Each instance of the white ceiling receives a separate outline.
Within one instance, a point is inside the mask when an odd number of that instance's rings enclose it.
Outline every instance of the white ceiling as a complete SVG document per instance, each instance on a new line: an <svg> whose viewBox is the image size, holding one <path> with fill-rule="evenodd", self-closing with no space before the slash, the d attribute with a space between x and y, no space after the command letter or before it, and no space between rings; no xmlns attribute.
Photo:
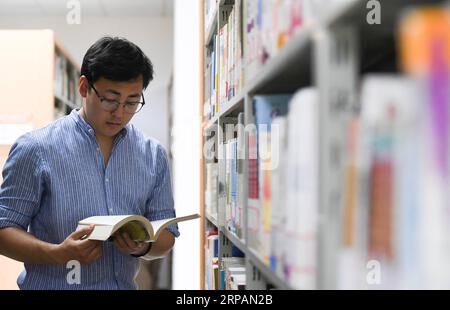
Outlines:
<svg viewBox="0 0 450 310"><path fill-rule="evenodd" d="M173 15L173 0L0 0L0 16L5 17L52 17L65 16L71 9L67 7L70 2L80 2L81 12L81 17L85 16L92 17L118 17L122 16L133 17L167 17Z"/></svg>

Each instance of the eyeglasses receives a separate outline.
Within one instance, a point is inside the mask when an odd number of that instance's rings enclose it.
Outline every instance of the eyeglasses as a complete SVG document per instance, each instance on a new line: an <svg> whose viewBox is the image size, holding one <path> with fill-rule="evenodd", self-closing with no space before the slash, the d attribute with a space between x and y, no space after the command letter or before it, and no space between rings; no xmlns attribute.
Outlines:
<svg viewBox="0 0 450 310"><path fill-rule="evenodd" d="M88 80L88 83L92 88L95 92L97 96L100 100L102 104L102 109L107 112L113 112L117 110L122 103L117 100L118 99L109 98L99 95L99 94L95 87ZM138 101L139 102L127 102L123 103L125 113L131 114L135 114L139 112L145 104L145 99L142 93L142 102Z"/></svg>

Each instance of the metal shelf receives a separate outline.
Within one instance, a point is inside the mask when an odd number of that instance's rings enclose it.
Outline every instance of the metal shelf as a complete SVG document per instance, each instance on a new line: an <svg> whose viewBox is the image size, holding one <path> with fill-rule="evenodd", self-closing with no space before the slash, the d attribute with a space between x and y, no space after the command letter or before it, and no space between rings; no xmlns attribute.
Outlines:
<svg viewBox="0 0 450 310"><path fill-rule="evenodd" d="M245 254L247 254L247 247L245 243L246 242L242 240L233 233L224 227L220 227L220 232L222 232L228 239L230 241Z"/></svg>
<svg viewBox="0 0 450 310"><path fill-rule="evenodd" d="M248 260L259 270L268 283L270 283L278 289L289 290L293 289L287 284L285 280L282 279L276 274L272 271L270 269L259 257L252 249L246 246L245 242L239 238L233 233L229 231L224 227L220 227L219 231L225 235L227 239L243 252Z"/></svg>
<svg viewBox="0 0 450 310"><path fill-rule="evenodd" d="M217 18L214 18L211 22L206 29L205 36L205 45L207 46L210 44L214 34L217 30ZM217 15L218 13L218 9L216 6L214 15L218 16Z"/></svg>
<svg viewBox="0 0 450 310"><path fill-rule="evenodd" d="M218 113L213 119L213 121L222 117L228 116L229 114L239 108L239 107L243 102L245 99L245 95L247 95L243 92L242 92L236 96L226 103L223 108L221 112Z"/></svg>
<svg viewBox="0 0 450 310"><path fill-rule="evenodd" d="M246 94L254 94L258 92L272 92L271 88L277 88L277 78L294 71L298 74L307 79L304 75L307 75L310 69L309 66L310 65L309 48L311 47L312 35L313 32L311 27L306 27L299 30L295 36L289 40L284 48L275 56L267 61L254 75L251 81L246 81L246 86L243 93ZM284 79L279 79L283 81L279 84L285 83ZM292 64L294 63L299 65L294 66ZM281 87L278 88L282 91Z"/></svg>
<svg viewBox="0 0 450 310"><path fill-rule="evenodd" d="M285 280L281 278L271 270L270 269L258 256L251 248L247 249L246 254L250 262L257 267L257 268L261 273L268 283L270 283L276 287L277 289L286 290L292 290L292 287L290 287L286 280Z"/></svg>
<svg viewBox="0 0 450 310"><path fill-rule="evenodd" d="M67 106L68 106L73 109L79 108L78 107L78 106L67 99L57 94L54 94L55 99L56 99L61 102Z"/></svg>
<svg viewBox="0 0 450 310"><path fill-rule="evenodd" d="M212 224L217 227L219 227L218 224L218 222L216 218L206 212L205 211L204 215L207 220Z"/></svg>

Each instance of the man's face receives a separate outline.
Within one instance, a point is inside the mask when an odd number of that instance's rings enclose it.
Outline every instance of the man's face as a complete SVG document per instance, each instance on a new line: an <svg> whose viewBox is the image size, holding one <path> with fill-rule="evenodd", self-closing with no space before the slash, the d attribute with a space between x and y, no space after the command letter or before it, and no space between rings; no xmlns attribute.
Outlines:
<svg viewBox="0 0 450 310"><path fill-rule="evenodd" d="M123 103L133 103L142 101L143 85L143 80L141 75L138 79L125 82L115 82L102 78L93 84L99 95L96 94L95 90L91 88L90 91L86 91L86 104L84 108L88 121L95 131L97 136L101 138L113 138L127 125L134 115L126 112ZM106 99L106 101L116 101L121 103L115 111L105 111L105 107L100 98ZM87 85L87 80L83 83Z"/></svg>

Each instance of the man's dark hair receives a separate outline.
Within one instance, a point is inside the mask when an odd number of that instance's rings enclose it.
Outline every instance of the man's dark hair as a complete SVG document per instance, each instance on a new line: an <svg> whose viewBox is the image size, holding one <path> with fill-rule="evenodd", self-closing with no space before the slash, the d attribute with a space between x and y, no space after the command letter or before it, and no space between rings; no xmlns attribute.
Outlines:
<svg viewBox="0 0 450 310"><path fill-rule="evenodd" d="M123 38L106 36L100 39L89 48L84 57L81 69L81 75L84 75L92 85L102 77L106 79L118 82L126 82L137 78L142 74L144 90L153 79L153 65L149 59L137 45Z"/></svg>

